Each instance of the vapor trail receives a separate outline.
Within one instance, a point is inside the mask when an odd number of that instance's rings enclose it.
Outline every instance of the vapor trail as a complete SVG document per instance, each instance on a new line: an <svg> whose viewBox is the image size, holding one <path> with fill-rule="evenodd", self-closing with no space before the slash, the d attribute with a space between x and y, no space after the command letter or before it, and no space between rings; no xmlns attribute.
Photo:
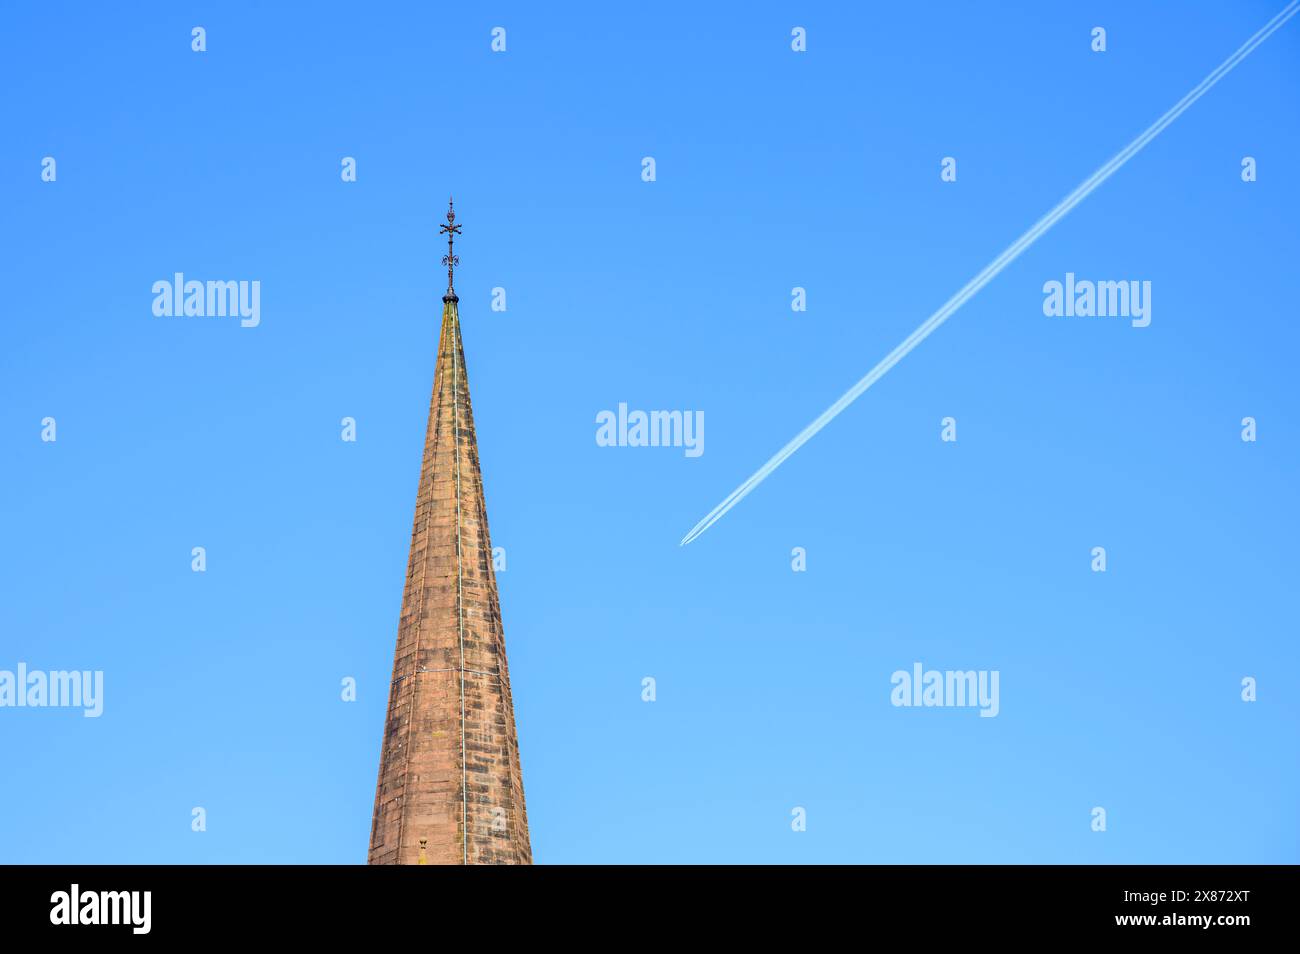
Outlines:
<svg viewBox="0 0 1300 954"><path fill-rule="evenodd" d="M1056 223L1135 155L1249 55L1257 47L1300 11L1300 0L1293 0L1289 4L1153 124L1087 179L972 279L940 308L928 318L861 379L703 518L681 541L682 546L691 543L746 496L778 467L867 390Z"/></svg>

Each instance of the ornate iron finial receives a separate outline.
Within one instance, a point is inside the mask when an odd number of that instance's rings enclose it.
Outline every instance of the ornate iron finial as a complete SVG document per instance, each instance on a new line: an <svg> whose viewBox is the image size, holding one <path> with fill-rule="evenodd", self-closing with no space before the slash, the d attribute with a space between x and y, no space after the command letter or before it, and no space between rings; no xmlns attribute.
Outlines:
<svg viewBox="0 0 1300 954"><path fill-rule="evenodd" d="M459 257L454 254L453 242L455 236L461 234L461 225L456 224L453 201L449 196L449 208L446 214L447 224L441 226L439 234L446 234L448 238L448 252L442 259L442 264L448 268L448 289L445 297L454 299L456 297L453 284L454 268L459 265Z"/></svg>

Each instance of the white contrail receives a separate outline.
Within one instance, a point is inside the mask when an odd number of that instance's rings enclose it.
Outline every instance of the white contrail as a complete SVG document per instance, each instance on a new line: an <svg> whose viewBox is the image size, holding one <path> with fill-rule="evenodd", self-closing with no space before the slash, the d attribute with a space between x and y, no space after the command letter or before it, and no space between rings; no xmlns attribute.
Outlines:
<svg viewBox="0 0 1300 954"><path fill-rule="evenodd" d="M1056 223L1128 161L1300 10L1300 0L1293 0L1288 5L1153 124L1079 186L987 266L924 322L851 388L704 517L682 540L680 545L689 544L723 516L787 459L884 375Z"/></svg>

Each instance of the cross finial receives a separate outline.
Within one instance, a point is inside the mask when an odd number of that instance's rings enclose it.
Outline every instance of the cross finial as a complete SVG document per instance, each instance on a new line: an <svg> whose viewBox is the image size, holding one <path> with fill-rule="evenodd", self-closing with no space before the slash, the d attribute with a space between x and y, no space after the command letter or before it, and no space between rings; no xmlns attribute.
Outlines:
<svg viewBox="0 0 1300 954"><path fill-rule="evenodd" d="M442 259L442 264L448 267L448 288L445 298L456 299L453 284L454 268L459 265L459 257L454 254L454 237L461 233L461 226L455 223L456 216L454 211L453 200L449 197L449 207L446 214L447 224L441 226L439 234L446 234L448 238L448 252Z"/></svg>

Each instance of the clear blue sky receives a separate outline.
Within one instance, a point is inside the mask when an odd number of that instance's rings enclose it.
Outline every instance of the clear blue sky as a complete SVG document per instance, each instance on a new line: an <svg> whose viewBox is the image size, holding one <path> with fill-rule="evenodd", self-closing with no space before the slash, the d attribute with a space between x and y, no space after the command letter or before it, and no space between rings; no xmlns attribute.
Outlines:
<svg viewBox="0 0 1300 954"><path fill-rule="evenodd" d="M683 533L1034 221L1177 100L1285 5L1283 1L1143 3L661 4L623 9L407 4L16 5L0 37L4 310L0 371L0 669L103 669L105 713L0 708L0 862L364 862L444 279L436 227L452 191L464 226L458 292L494 543L508 551L500 583L534 852L537 862L1300 862L1297 673L1297 224L1300 218L1300 17L1279 32L708 533L681 549ZM1152 325L1043 315L1043 283L1066 276L1152 282ZM912 666L1000 672L1000 713L892 707L890 675ZM173 276L261 282L261 324L152 315L152 283ZM595 414L618 406L704 411L706 450L597 447ZM192 26L207 28L207 53L190 51ZM940 182L942 157L958 159L958 181ZM958 419L957 443L940 441L942 417ZM190 572L193 546L207 548L207 573ZM356 157L358 182L340 181L342 157ZM1241 181L1242 157L1257 158L1258 182ZM1094 25L1108 30L1106 53L1089 49ZM807 288L807 312L790 310L792 287ZM357 419L357 442L340 441L342 417ZM1107 548L1107 572L1090 570L1092 547ZM793 27L807 28L807 53L790 50ZM207 809L207 832L191 832L192 807ZM1258 679L1258 702L1240 700L1245 676ZM507 52L491 52L492 27L506 28ZM1244 416L1257 418L1258 441L1240 440ZM57 159L57 181L41 182L42 157ZM489 309L494 286L507 289L507 312ZM806 548L807 572L791 571L791 548ZM641 181L642 157L656 158L657 182ZM1107 832L1090 830L1093 807L1107 809ZM57 419L57 443L41 442L44 417ZM657 679L657 702L641 701L643 677Z"/></svg>

